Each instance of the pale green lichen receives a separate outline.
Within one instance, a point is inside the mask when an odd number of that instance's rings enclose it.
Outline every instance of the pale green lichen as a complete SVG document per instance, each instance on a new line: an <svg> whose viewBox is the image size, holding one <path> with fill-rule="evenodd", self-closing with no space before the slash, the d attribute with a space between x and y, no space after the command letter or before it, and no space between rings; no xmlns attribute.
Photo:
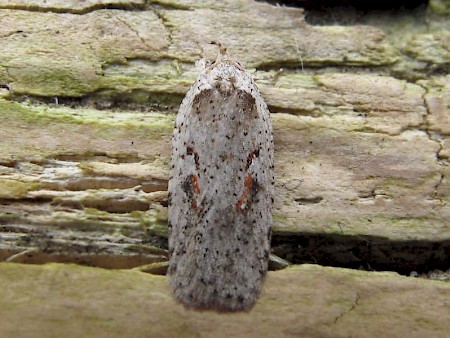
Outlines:
<svg viewBox="0 0 450 338"><path fill-rule="evenodd" d="M167 208L161 207L163 206L153 205L148 211L144 213L140 213L141 226L144 227L146 236L154 236L164 238L168 237L167 212Z"/></svg>
<svg viewBox="0 0 450 338"><path fill-rule="evenodd" d="M16 161L22 159L30 161L43 161L45 157L55 156L55 154L72 154L76 152L78 157L84 153L80 145L86 146L85 153L99 153L108 146L109 156L122 156L126 151L129 158L131 151L151 154L156 144L152 143L152 147L143 147L150 142L161 142L159 147L166 145L171 136L174 122L174 116L160 113L147 113L126 111L119 113L111 111L107 112L90 108L71 108L63 106L32 105L0 100L0 117L3 122L0 128L3 138L0 144L0 162L7 162ZM76 141L80 132L91 136L92 143L80 143ZM19 130L19 134L11 134L12 130ZM118 145L114 147L111 142L117 142ZM44 127L47 134L41 134ZM124 144L124 140L129 140L128 144ZM98 139L99 147L95 146Z"/></svg>
<svg viewBox="0 0 450 338"><path fill-rule="evenodd" d="M19 180L0 178L0 198L5 199L18 199L27 197L27 193L30 191L37 190L43 185L38 182L24 182Z"/></svg>
<svg viewBox="0 0 450 338"><path fill-rule="evenodd" d="M429 3L429 8L435 13L442 15L446 15L450 14L450 4L448 0L430 0Z"/></svg>
<svg viewBox="0 0 450 338"><path fill-rule="evenodd" d="M154 236L162 238L168 238L168 230L167 223L155 223L151 220L146 220L141 222L141 223L145 228L145 236L148 237L152 237Z"/></svg>

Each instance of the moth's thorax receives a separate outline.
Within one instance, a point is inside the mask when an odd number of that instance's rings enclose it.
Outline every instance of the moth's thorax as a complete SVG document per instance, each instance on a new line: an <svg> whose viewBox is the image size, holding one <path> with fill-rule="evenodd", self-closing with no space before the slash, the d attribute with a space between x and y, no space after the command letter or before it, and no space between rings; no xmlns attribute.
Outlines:
<svg viewBox="0 0 450 338"><path fill-rule="evenodd" d="M215 88L225 95L228 95L237 89L241 89L245 80L245 82L251 81L251 77L243 70L239 63L228 59L223 60L218 60L214 63L208 67L206 74L207 80L212 87Z"/></svg>

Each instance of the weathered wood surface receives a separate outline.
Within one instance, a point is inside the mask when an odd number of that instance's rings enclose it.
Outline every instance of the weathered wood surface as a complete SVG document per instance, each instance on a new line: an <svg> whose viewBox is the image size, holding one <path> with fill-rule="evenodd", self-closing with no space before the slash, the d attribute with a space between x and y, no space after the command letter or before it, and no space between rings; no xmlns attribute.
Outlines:
<svg viewBox="0 0 450 338"><path fill-rule="evenodd" d="M251 312L228 314L187 310L175 302L164 277L127 270L115 271L70 265L52 264L41 267L28 265L0 263L0 282L3 286L0 290L0 335L8 337L73 337L231 337L325 337L448 337L450 322L448 309L450 305L450 285L446 283L402 277L394 273L369 272L307 265L297 266L276 272L269 272L261 298Z"/></svg>
<svg viewBox="0 0 450 338"><path fill-rule="evenodd" d="M203 57L213 59L217 51L208 42L218 40L259 78L257 83L269 106L274 124L276 175L273 251L294 262L315 262L373 269L394 269L405 273L450 268L450 82L449 3L432 0L428 8L409 12L368 14L352 25L313 25L305 22L303 10L244 0L212 1L166 0L0 1L0 261L33 263L70 262L108 268L127 268L164 273L166 253L167 189L171 134L177 107L196 75L195 61ZM33 266L0 263L0 336L67 335L132 336L229 335L230 327L236 335L325 337L348 336L422 336L445 337L449 332L447 283L378 273L304 266L269 274L263 296L252 312L231 316L187 311L172 301L163 278L132 271L110 271L65 265ZM427 277L448 280L448 273L430 272ZM279 78L263 78L285 68Z"/></svg>
<svg viewBox="0 0 450 338"><path fill-rule="evenodd" d="M277 80L259 80L258 84L271 110L275 133L277 186L274 235L313 233L352 236L375 236L390 240L415 240L446 241L450 239L449 168L449 135L450 77L445 74L450 64L448 18L427 12L434 23L430 28L404 18L407 39L396 38L402 32L390 33L375 26L313 26L305 23L303 10L247 1L204 2L188 1L48 1L40 3L25 1L0 1L0 81L1 85L0 204L1 235L0 254L3 259L31 248L27 255L14 256L13 260L42 262L51 254L63 260L68 251L90 254L78 259L89 264L114 265L119 256L130 255L130 259L117 266L129 266L161 260L161 252L141 245L143 238L161 247L154 234L164 237L166 221L166 195L171 131L177 106L196 74L195 61L202 57L214 58L216 50L208 41L219 40L248 67L255 67L257 76L272 74L281 67L287 68ZM105 253L105 261L88 255Z"/></svg>

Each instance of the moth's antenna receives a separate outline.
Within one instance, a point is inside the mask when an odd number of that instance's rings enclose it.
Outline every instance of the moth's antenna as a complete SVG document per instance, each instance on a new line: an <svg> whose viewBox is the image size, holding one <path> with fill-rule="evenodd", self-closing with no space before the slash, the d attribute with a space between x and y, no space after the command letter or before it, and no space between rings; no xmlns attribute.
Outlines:
<svg viewBox="0 0 450 338"><path fill-rule="evenodd" d="M223 46L220 42L215 41L211 41L210 44L213 44L219 47L219 54L221 55L225 55L227 51L227 48Z"/></svg>
<svg viewBox="0 0 450 338"><path fill-rule="evenodd" d="M213 44L219 47L219 52L217 55L215 63L217 64L222 61L222 60L226 58L227 52L227 48L223 46L220 42L215 41L211 41L210 44Z"/></svg>

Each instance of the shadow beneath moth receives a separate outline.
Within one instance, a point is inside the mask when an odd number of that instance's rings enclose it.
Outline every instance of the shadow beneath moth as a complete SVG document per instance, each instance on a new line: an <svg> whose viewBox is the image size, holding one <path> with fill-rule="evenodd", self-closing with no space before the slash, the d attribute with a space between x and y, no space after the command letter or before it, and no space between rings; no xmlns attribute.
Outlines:
<svg viewBox="0 0 450 338"><path fill-rule="evenodd" d="M257 300L268 265L270 246L274 189L273 140L271 123L268 108L252 78L239 63L227 56L225 48L218 44L220 51L215 62L199 61L201 69L198 79L188 91L179 109L174 129L172 143L172 163L169 181L169 249L170 261L168 271L169 284L178 300L188 307L221 311L249 310Z"/></svg>

